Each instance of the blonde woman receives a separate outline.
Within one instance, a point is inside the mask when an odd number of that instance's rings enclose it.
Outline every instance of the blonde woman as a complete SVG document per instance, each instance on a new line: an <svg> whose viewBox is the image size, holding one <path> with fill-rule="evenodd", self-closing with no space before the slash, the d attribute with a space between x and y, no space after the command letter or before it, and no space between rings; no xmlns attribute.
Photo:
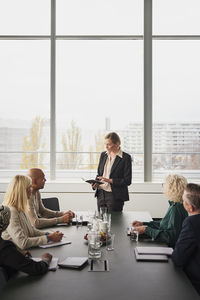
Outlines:
<svg viewBox="0 0 200 300"><path fill-rule="evenodd" d="M140 235L144 234L149 237L154 239L154 240L166 243L171 247L174 247L177 240L181 231L183 221L188 215L187 211L184 209L182 196L187 185L187 181L182 175L171 174L166 177L164 185L164 193L169 200L169 207L167 212L163 219L160 221L145 222L143 223L135 220L132 224L133 227L136 227Z"/></svg>
<svg viewBox="0 0 200 300"><path fill-rule="evenodd" d="M129 200L128 186L132 183L132 160L131 156L123 151L120 146L121 142L119 135L114 132L110 132L105 137L105 146L107 151L102 152L101 154L97 172L97 179L101 181L101 184L98 183L92 184L92 188L96 190L95 197L97 197L97 201L98 211L102 207L106 207L109 212L120 212L123 210L124 202Z"/></svg>
<svg viewBox="0 0 200 300"><path fill-rule="evenodd" d="M18 248L23 250L32 247L48 243L49 241L56 242L61 241L63 234L60 232L50 233L41 231L32 226L26 213L28 209L28 199L31 195L31 188L32 182L31 178L26 176L20 175L16 175L10 183L6 192L3 204L9 207L11 212L10 224L7 228L2 234L3 239L12 241L16 244Z"/></svg>

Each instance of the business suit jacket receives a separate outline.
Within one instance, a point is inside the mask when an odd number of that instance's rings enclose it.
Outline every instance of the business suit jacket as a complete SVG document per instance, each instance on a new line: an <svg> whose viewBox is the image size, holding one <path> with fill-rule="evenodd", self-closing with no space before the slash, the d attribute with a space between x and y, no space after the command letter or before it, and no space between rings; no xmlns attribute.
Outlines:
<svg viewBox="0 0 200 300"><path fill-rule="evenodd" d="M12 207L10 207L11 212L11 216L9 225L6 230L2 233L2 237L4 240L8 240L13 242L18 248L23 250L29 248L48 243L47 237L43 231L38 230L33 226L31 224L28 217L24 212L18 212L16 208Z"/></svg>
<svg viewBox="0 0 200 300"><path fill-rule="evenodd" d="M199 231L200 225L200 214L196 214L188 217L184 220L182 230L180 234L173 253L172 258L176 266L183 268L189 278L200 295L200 229Z"/></svg>
<svg viewBox="0 0 200 300"><path fill-rule="evenodd" d="M110 179L112 179L113 183L111 184L111 188L114 199L115 200L123 202L129 200L128 187L131 183L132 179L132 160L130 155L124 152L122 152L122 158L117 155L111 169L110 175ZM100 159L98 167L98 172L97 177L99 176L103 176L104 168L108 156L106 151L101 153ZM98 196L98 188L97 190L94 196Z"/></svg>

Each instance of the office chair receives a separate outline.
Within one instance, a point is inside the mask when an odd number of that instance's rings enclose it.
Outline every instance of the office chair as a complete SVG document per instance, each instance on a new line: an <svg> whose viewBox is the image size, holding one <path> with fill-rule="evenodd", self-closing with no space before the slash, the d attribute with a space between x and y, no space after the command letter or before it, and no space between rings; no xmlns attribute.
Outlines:
<svg viewBox="0 0 200 300"><path fill-rule="evenodd" d="M6 283L8 279L7 273L6 272L4 268L2 267L0 267L0 292L2 290Z"/></svg>
<svg viewBox="0 0 200 300"><path fill-rule="evenodd" d="M57 197L53 197L51 198L44 198L42 199L43 205L46 207L44 208L50 209L54 211L60 211L59 201Z"/></svg>

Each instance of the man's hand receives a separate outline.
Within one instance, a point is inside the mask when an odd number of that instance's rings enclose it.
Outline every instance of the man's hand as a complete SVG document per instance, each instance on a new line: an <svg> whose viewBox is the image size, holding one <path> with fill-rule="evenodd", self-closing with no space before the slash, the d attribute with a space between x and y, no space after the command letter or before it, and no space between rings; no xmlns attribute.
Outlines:
<svg viewBox="0 0 200 300"><path fill-rule="evenodd" d="M52 259L52 255L48 253L44 253L42 256L42 260L47 261L49 263L50 263Z"/></svg>
<svg viewBox="0 0 200 300"><path fill-rule="evenodd" d="M63 234L62 232L56 231L57 232L50 233L48 236L50 241L54 242L58 242L62 240Z"/></svg>
<svg viewBox="0 0 200 300"><path fill-rule="evenodd" d="M143 224L142 222L138 221L133 221L132 224L133 227L140 226L144 225Z"/></svg>
<svg viewBox="0 0 200 300"><path fill-rule="evenodd" d="M65 213L62 217L62 222L65 223L70 223L71 219L72 219L70 214L69 213Z"/></svg>
<svg viewBox="0 0 200 300"><path fill-rule="evenodd" d="M75 213L70 210L68 211L63 213L63 216L67 214L70 215L71 219L75 217Z"/></svg>

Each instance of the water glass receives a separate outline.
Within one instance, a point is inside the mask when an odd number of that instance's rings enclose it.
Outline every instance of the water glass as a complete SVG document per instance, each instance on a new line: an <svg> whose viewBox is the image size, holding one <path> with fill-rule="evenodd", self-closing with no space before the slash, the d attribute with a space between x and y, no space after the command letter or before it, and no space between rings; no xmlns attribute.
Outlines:
<svg viewBox="0 0 200 300"><path fill-rule="evenodd" d="M99 259L101 256L101 246L102 244L100 240L100 234L96 232L90 232L88 235L88 258L93 259Z"/></svg>
<svg viewBox="0 0 200 300"><path fill-rule="evenodd" d="M131 227L130 239L133 241L138 242L139 238L139 234L137 228L138 227Z"/></svg>
<svg viewBox="0 0 200 300"><path fill-rule="evenodd" d="M114 246L115 234L113 233L108 233L106 237L106 248L108 251L112 251L114 250Z"/></svg>
<svg viewBox="0 0 200 300"><path fill-rule="evenodd" d="M107 214L108 210L107 207L103 206L104 207L100 207L99 215L100 219L104 220L102 219L104 219L104 215Z"/></svg>
<svg viewBox="0 0 200 300"><path fill-rule="evenodd" d="M76 221L76 227L82 226L83 224L83 215L77 215L77 213L75 217Z"/></svg>

